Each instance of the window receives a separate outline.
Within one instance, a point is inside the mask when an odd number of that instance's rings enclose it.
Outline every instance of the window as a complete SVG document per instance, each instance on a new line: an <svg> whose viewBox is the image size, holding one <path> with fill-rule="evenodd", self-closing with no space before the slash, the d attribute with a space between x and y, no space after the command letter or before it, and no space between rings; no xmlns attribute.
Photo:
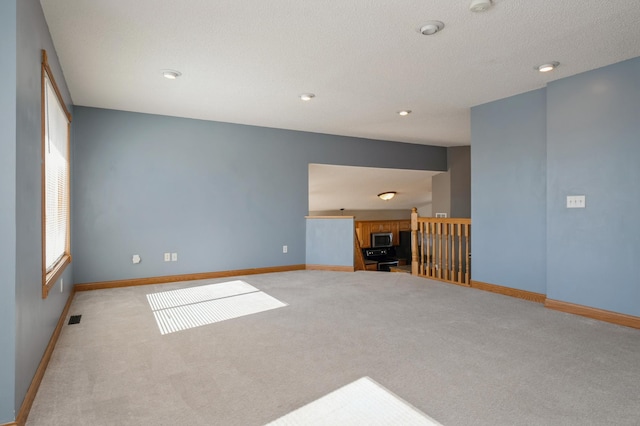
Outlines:
<svg viewBox="0 0 640 426"><path fill-rule="evenodd" d="M70 239L69 158L69 145L71 116L64 103L47 61L46 51L42 50L42 57L42 231L42 247L43 277L42 294L45 299L50 289L55 283L71 260L70 249Z"/></svg>

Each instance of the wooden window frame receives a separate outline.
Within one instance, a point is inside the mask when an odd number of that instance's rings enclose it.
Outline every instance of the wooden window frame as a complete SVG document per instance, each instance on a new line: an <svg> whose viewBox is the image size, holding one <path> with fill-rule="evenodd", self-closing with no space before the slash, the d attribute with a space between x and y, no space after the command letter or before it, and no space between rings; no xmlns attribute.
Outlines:
<svg viewBox="0 0 640 426"><path fill-rule="evenodd" d="M72 261L70 250L70 218L71 214L70 209L71 202L70 183L70 138L72 117L67 108L48 63L46 50L42 50L41 83L41 132L42 146L41 179L42 194L41 198L42 220L42 299L46 298L49 292L66 268ZM67 151L66 155L67 167L67 172L65 185L67 193L66 201L67 205L66 230L66 239L64 252L62 256L49 271L47 271L46 252L46 170L45 166L46 152L46 101L47 79L48 79L56 95L58 101L67 119Z"/></svg>

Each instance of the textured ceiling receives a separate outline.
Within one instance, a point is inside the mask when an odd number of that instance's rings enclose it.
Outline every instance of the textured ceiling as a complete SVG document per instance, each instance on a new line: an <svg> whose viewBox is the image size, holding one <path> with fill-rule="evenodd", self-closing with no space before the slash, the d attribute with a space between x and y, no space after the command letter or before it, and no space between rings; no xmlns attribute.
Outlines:
<svg viewBox="0 0 640 426"><path fill-rule="evenodd" d="M269 0L41 0L43 8L74 104L79 105L352 136L445 146L470 144L469 107L545 86L547 82L640 55L640 4L638 0L496 0L492 9L483 13L470 13L468 0ZM427 20L442 20L446 25L443 31L428 38L416 31ZM562 65L552 73L541 74L533 70L534 65L556 60ZM172 82L162 77L162 69L178 69L184 76ZM304 104L297 96L304 92L316 93L316 98ZM414 112L405 118L395 113L404 108Z"/></svg>

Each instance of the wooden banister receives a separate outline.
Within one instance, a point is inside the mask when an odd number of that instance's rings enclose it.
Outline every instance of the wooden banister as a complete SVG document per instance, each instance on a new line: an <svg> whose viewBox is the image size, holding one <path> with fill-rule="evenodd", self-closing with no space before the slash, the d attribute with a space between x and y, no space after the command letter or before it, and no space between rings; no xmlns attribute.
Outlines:
<svg viewBox="0 0 640 426"><path fill-rule="evenodd" d="M470 286L470 238L471 218L433 218L419 217L415 207L411 214L412 252L412 274L466 286Z"/></svg>
<svg viewBox="0 0 640 426"><path fill-rule="evenodd" d="M418 234L418 217L417 208L413 207L411 215L411 241L412 261L411 263L412 275L418 275L418 240L417 242Z"/></svg>

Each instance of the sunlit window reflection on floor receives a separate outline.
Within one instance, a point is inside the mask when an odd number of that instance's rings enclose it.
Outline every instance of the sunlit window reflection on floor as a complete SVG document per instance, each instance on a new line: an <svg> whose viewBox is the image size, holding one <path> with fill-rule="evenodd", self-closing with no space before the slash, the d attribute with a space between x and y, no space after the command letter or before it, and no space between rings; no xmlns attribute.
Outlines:
<svg viewBox="0 0 640 426"><path fill-rule="evenodd" d="M409 426L442 426L441 424L420 411L368 377L364 377L360 379L334 391L264 426L324 425L358 426L365 425L394 426L398 425Z"/></svg>
<svg viewBox="0 0 640 426"><path fill-rule="evenodd" d="M168 334L243 316L283 307L287 305L243 281L237 280L228 282L148 294L147 299L152 310L161 334Z"/></svg>

